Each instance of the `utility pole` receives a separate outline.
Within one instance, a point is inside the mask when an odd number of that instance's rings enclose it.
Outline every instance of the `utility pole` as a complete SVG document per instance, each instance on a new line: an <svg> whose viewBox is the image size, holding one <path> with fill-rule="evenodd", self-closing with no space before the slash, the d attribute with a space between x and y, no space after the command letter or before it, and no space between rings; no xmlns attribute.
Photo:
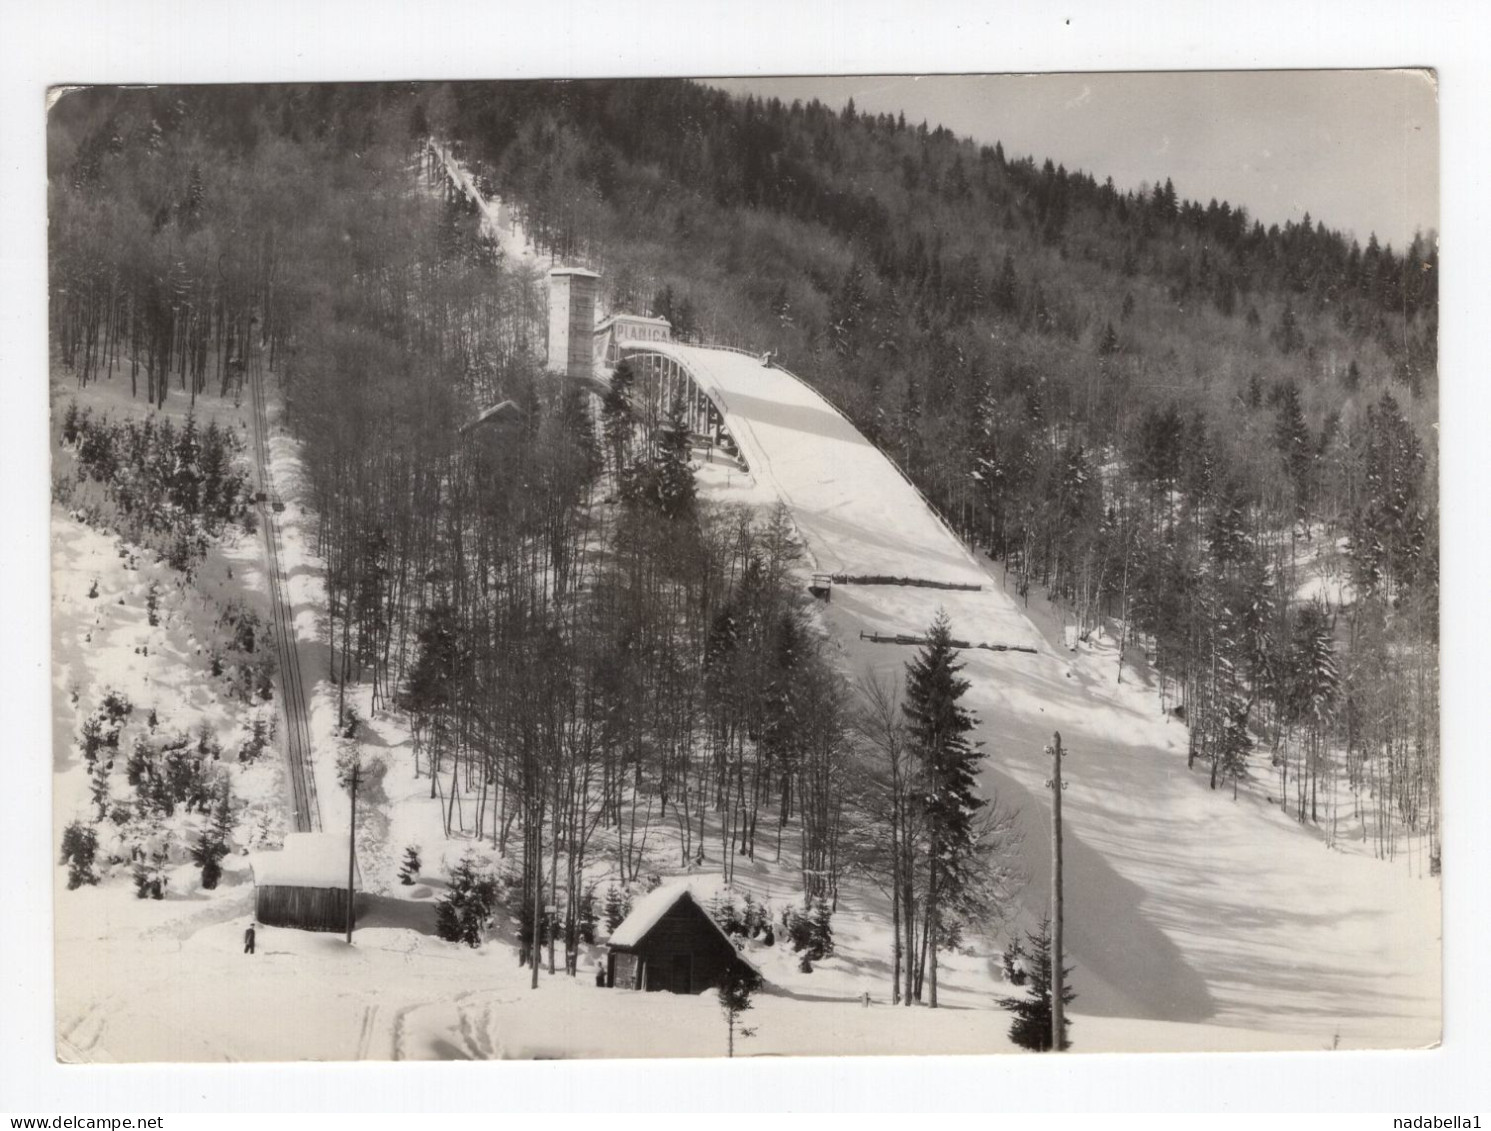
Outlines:
<svg viewBox="0 0 1491 1131"><path fill-rule="evenodd" d="M1053 797L1052 806L1052 968L1051 981L1052 1003L1052 1051L1062 1051L1064 1030L1063 939L1062 836L1062 794L1065 784L1062 778L1062 747L1060 733L1056 730L1049 750L1053 758L1053 776L1050 782Z"/></svg>
<svg viewBox="0 0 1491 1131"><path fill-rule="evenodd" d="M354 918L355 845L356 798L360 779L360 763L354 759L349 780L350 804L347 900L346 941L351 946Z"/></svg>

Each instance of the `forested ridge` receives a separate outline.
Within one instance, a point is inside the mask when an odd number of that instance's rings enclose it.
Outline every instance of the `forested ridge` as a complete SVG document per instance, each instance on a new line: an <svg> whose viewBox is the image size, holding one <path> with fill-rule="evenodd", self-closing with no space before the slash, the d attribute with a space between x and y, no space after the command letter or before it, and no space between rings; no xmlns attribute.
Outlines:
<svg viewBox="0 0 1491 1131"><path fill-rule="evenodd" d="M968 538L1092 627L1102 616L1157 659L1190 723L1193 758L1217 787L1244 772L1249 748L1271 749L1290 811L1331 828L1338 782L1386 855L1399 828L1437 828L1437 548L1434 248L1358 248L1316 224L1264 231L1240 209L1179 201L1166 185L1142 196L897 120L735 99L684 82L96 90L66 95L53 110L49 157L54 361L75 381L124 380L150 400L238 391L255 373L279 380L304 455L326 577L330 677L407 712L448 827L519 850L514 903L560 906L557 936L573 945L586 911L585 869L601 850L633 881L664 830L682 865L706 857L728 873L737 854L796 854L806 900L833 899L846 871L872 879L894 895L897 991L920 999L929 946L993 915L1011 888L997 847L1010 845L1010 816L972 792L945 625L898 688L851 688L822 649L789 574L797 553L786 516L707 507L694 498L683 429L639 430L617 397L594 419L580 394L543 381L543 292L529 271L505 261L425 150L431 135L453 141L485 187L515 205L542 246L601 268L613 307L664 314L682 335L772 350L844 408ZM1332 554L1343 537L1355 600L1326 606L1298 598L1303 562ZM518 422L460 433L476 409L507 397L519 403ZM948 783L939 807L920 804L930 779ZM933 700L950 712L943 728L924 719Z"/></svg>

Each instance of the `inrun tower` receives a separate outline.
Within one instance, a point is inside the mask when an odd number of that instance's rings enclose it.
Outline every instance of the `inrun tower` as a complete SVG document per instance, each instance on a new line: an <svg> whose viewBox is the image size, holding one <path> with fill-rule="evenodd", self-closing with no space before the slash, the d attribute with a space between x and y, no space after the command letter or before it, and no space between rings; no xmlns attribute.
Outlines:
<svg viewBox="0 0 1491 1131"><path fill-rule="evenodd" d="M561 267L550 270L549 294L548 371L573 377L590 378L594 372L594 344L596 297L600 275L584 268Z"/></svg>

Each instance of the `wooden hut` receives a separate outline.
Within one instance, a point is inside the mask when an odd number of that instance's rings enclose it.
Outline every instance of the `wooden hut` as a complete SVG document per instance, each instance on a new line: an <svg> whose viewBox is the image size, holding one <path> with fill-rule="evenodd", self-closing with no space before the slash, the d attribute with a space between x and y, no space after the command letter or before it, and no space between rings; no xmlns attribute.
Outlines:
<svg viewBox="0 0 1491 1131"><path fill-rule="evenodd" d="M348 924L348 902L353 893L348 888L348 841L345 835L321 833L295 833L287 835L281 851L255 853L251 864L256 888L255 912L257 921L265 925L317 931L343 931ZM361 879L354 873L353 891Z"/></svg>
<svg viewBox="0 0 1491 1131"><path fill-rule="evenodd" d="M759 970L744 956L683 883L663 886L641 898L612 934L608 944L607 985L631 989L695 994L718 985L732 965L743 966L759 977Z"/></svg>

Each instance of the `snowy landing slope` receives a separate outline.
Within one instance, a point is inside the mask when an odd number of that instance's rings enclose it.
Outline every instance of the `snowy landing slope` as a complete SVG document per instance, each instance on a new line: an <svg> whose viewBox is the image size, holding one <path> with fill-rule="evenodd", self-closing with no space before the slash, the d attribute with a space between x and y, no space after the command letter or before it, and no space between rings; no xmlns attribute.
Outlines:
<svg viewBox="0 0 1491 1131"><path fill-rule="evenodd" d="M966 650L962 656L986 757L984 791L1020 811L1027 925L1049 901L1049 761L1043 750L1057 729L1072 756L1066 767L1067 944L1079 997L1074 1014L1124 1022L1079 1037L1084 1048L1209 1047L1151 1043L1158 1035L1131 1024L1139 1019L1215 1027L1220 1046L1239 1047L1223 1030L1251 1030L1260 1049L1291 1044L1419 1047L1437 1041L1440 1029L1440 889L1418 854L1380 862L1352 838L1351 797L1341 796L1337 851L1325 848L1321 831L1298 825L1267 796L1276 782L1266 752L1257 754L1240 796L1208 789L1204 769L1186 770L1186 727L1162 714L1156 689L1128 667L1119 685L1116 642L1099 635L1073 655L1063 648L1060 618L1038 600L1029 611L949 532L897 470L834 409L798 380L745 354L667 344L656 348L686 364L719 403L759 485L784 501L818 569L983 583L978 593L895 586L836 585L825 617L851 675L899 676L915 649L866 641L861 633L922 633L940 609L949 613L955 637L973 642L1037 645L1037 654ZM761 496L706 465L700 487L721 502Z"/></svg>
<svg viewBox="0 0 1491 1131"><path fill-rule="evenodd" d="M1187 730L1159 712L1157 692L1128 667L1118 685L1116 643L1107 637L1070 654L1056 644L1060 622L1033 608L1032 617L1050 636L1037 655L965 651L961 657L986 759L983 792L1020 811L1027 920L1035 920L1050 899L1049 742L1058 729L1067 752L1063 808L1068 960L1075 966L1076 1016L1177 1022L1255 1031L1259 1048L1285 1047L1284 1033L1324 1047L1421 1047L1437 1041L1440 1029L1440 888L1418 853L1385 863L1353 838L1349 796L1342 794L1339 849L1327 850L1320 832L1296 823L1267 798L1276 783L1266 752L1256 756L1236 802L1230 788L1209 790L1205 768L1186 769ZM922 590L836 589L827 615L852 671L895 677L916 649L860 641L857 630L879 618L930 619L943 595ZM1145 1036L1123 1024L1099 1037L1092 1027L1079 1037L1085 1050L1144 1048ZM954 611L954 632L966 633Z"/></svg>

